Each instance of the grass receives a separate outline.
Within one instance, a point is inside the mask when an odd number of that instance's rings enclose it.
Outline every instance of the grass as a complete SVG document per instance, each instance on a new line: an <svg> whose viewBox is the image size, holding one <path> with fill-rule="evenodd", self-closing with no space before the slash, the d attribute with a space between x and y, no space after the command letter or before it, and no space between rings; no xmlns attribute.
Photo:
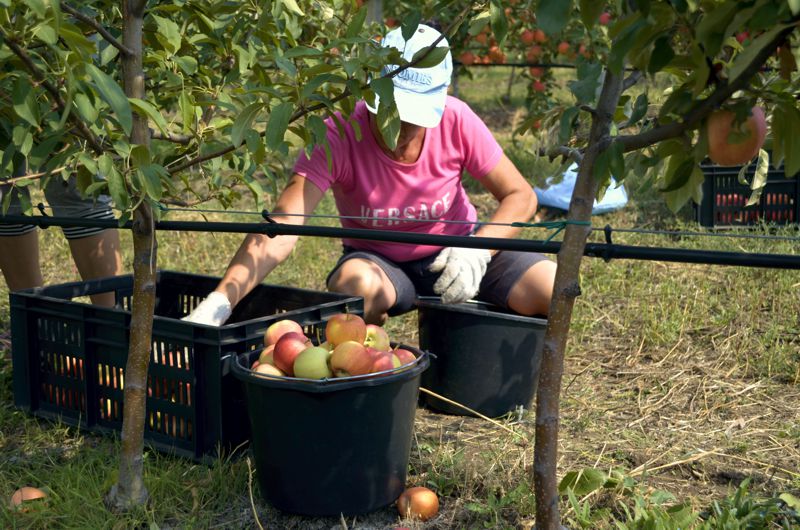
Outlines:
<svg viewBox="0 0 800 530"><path fill-rule="evenodd" d="M704 528L739 528L730 522L749 518L749 528L791 528L791 496L800 496L800 416L800 351L798 277L794 271L628 260L585 259L582 269L582 295L576 303L563 383L559 473L593 469L562 498L561 510L570 528ZM4 342L0 374L0 526L6 528L255 528L329 529L335 527L383 529L401 524L392 506L357 518L310 518L282 514L261 500L248 458L221 459L208 467L151 451L145 452L145 476L153 502L127 515L110 515L99 502L115 479L119 441L31 417L13 407L11 362ZM432 487L441 496L441 515L426 523L410 523L411 528L532 528L535 498L531 487L534 417L530 410L498 420L501 424L418 409L407 483ZM479 69L472 81L462 80L461 93L488 122L504 146L515 154L531 180L548 168L525 152L527 139L513 146L510 131L524 96L523 83L514 84L509 104L502 101L505 85L507 70ZM220 275L242 236L159 232L159 266L164 269ZM672 216L658 196L638 181L627 182L633 199L626 209L595 219L595 225L697 231L688 208ZM274 272L268 282L322 290L326 273L339 255L339 243L331 239L302 238L291 261ZM613 238L620 243L662 247L797 254L797 242L716 237L684 237L618 232ZM47 284L78 280L64 239L55 228L41 232L44 276ZM50 497L24 513L6 509L6 500L22 484L46 488ZM414 344L418 339L414 312L389 322L390 336ZM0 332L10 329L7 296L0 299ZM793 228L764 227L746 232L797 235ZM126 266L131 267L130 234L123 233ZM486 195L471 187L477 204L489 204ZM212 219L242 220L241 215L209 214ZM330 198L324 200L320 213L334 212ZM523 237L542 238L541 229L530 229ZM602 232L591 237L602 242Z"/></svg>

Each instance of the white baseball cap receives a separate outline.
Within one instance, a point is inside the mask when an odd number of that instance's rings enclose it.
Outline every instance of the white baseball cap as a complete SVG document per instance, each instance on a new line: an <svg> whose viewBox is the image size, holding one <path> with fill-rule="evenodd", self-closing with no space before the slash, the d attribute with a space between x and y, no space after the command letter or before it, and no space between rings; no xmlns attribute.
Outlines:
<svg viewBox="0 0 800 530"><path fill-rule="evenodd" d="M445 59L435 66L424 68L408 68L393 77L394 95L400 118L403 121L427 128L436 127L440 122L446 102L447 88L450 84L453 70L451 53L448 51ZM405 59L410 62L416 52L433 44L442 33L427 25L420 24L410 39L406 42L399 27L391 31L382 39L382 46L397 48ZM374 107L367 103L367 107L373 114L377 113L379 98L376 93ZM398 65L385 65L380 75L385 75L396 69ZM445 37L437 43L437 47L449 46Z"/></svg>

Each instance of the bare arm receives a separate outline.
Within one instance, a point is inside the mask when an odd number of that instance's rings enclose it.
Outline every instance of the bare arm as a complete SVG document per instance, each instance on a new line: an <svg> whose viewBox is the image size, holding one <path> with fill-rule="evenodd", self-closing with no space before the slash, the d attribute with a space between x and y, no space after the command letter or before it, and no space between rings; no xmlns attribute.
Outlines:
<svg viewBox="0 0 800 530"><path fill-rule="evenodd" d="M496 223L528 222L533 216L537 208L537 200L535 192L508 157L504 154L497 164L481 181L484 186L498 201L498 206L489 221ZM485 225L475 234L482 237L489 237L512 238L517 236L521 229L509 226ZM492 254L497 252L492 250Z"/></svg>
<svg viewBox="0 0 800 530"><path fill-rule="evenodd" d="M282 235L271 238L262 234L249 234L236 252L216 290L227 296L232 308L274 269L289 256L299 236ZM280 214L311 214L324 195L320 189L302 176L294 174L278 199L272 216L275 221L290 224L304 224L305 218L294 215L285 216Z"/></svg>

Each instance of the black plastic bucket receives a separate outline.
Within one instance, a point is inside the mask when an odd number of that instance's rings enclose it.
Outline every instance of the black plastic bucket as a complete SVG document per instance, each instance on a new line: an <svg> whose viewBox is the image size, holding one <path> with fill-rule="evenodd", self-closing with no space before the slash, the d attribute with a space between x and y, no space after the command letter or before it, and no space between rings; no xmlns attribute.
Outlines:
<svg viewBox="0 0 800 530"><path fill-rule="evenodd" d="M287 379L252 372L249 368L259 352L242 353L231 364L232 373L242 382L245 391L251 430L250 450L253 455L261 495L268 503L285 512L311 516L357 515L374 511L395 501L405 488L421 374L429 365L428 353L403 345L417 356L417 361L402 371L377 377L362 376L325 380Z"/></svg>
<svg viewBox="0 0 800 530"><path fill-rule="evenodd" d="M504 311L493 305L475 301L450 305L442 304L437 297L421 297L418 302L419 335L420 347L432 354L431 367L422 376L421 386L489 417L497 417L521 407L529 407L537 387L542 348L547 319L523 316ZM423 392L420 400L431 408L450 414L472 415L466 410Z"/></svg>

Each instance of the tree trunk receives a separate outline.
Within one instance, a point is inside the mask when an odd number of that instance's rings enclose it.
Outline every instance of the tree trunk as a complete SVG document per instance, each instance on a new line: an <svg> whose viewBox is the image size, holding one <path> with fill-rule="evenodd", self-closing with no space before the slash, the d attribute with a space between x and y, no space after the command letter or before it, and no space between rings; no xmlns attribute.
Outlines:
<svg viewBox="0 0 800 530"><path fill-rule="evenodd" d="M558 255L558 264L551 307L544 341L537 396L533 479L536 499L536 530L559 530L560 524L557 466L560 388L564 367L564 356L575 299L580 293L580 267L587 239L591 231L589 226L571 224L566 227L564 240ZM606 76L593 120L588 145L580 166L568 213L568 220L587 222L590 218L598 184L593 177L593 167L601 145L607 145L611 121L622 91L622 78L607 71Z"/></svg>
<svg viewBox="0 0 800 530"><path fill-rule="evenodd" d="M122 442L118 480L106 499L113 510L125 510L144 503L148 496L143 479L143 458L146 405L147 376L151 347L153 317L155 304L156 278L156 241L152 211L148 203L144 201L134 212L133 234L134 252L134 282L129 350L124 379Z"/></svg>
<svg viewBox="0 0 800 530"><path fill-rule="evenodd" d="M153 214L150 204L144 199L133 212L134 284L131 317L129 350L125 373L123 420L121 437L122 443L118 481L112 488L106 500L109 507L115 510L125 510L144 503L148 496L143 479L143 457L146 404L147 376L152 338L152 326L155 303L157 250ZM123 0L123 41L130 53L124 54L122 59L123 81L126 96L145 99L144 73L142 68L143 24L146 0ZM150 134L146 118L134 112L130 143L149 147Z"/></svg>

